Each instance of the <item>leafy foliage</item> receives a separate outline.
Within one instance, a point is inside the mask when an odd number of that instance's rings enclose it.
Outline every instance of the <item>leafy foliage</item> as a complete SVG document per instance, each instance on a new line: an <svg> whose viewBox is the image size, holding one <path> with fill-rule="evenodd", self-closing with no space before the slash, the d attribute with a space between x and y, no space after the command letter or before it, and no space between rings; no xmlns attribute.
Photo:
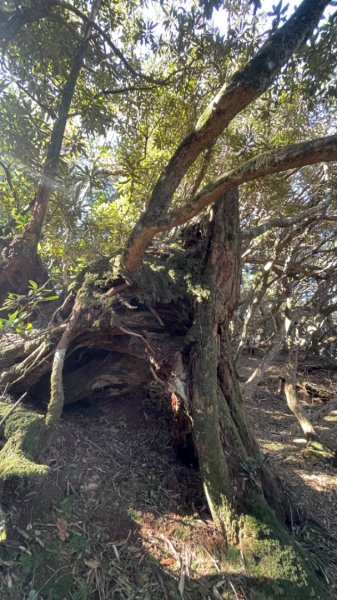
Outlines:
<svg viewBox="0 0 337 600"><path fill-rule="evenodd" d="M57 300L60 296L53 294L53 289L48 289L46 286L48 282L39 287L35 281L30 280L29 285L29 290L27 294L23 294L9 293L2 306L2 310L8 314L7 318L0 318L0 330L3 330L4 332L13 330L21 334L26 334L32 331L34 325L28 319L36 316L42 303Z"/></svg>

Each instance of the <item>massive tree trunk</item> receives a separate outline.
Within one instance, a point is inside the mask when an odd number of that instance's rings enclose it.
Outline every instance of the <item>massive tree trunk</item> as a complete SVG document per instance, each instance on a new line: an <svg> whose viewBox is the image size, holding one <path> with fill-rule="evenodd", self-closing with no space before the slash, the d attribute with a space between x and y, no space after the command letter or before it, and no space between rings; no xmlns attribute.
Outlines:
<svg viewBox="0 0 337 600"><path fill-rule="evenodd" d="M192 413L199 459L206 492L213 516L226 531L229 538L235 538L236 532L231 530L235 500L234 487L238 491L241 486L236 484L241 465L249 456L256 457L258 452L242 413L240 405L240 398L228 343L227 329L233 311L238 300L240 280L240 254L239 231L238 196L237 190L232 190L217 203L206 241L200 281L202 296L196 307L195 318L190 336L194 340L190 349L190 382Z"/></svg>
<svg viewBox="0 0 337 600"><path fill-rule="evenodd" d="M228 336L229 323L238 301L240 278L240 254L238 192L234 188L217 203L206 243L201 275L201 298L196 306L194 322L188 337L192 340L188 353L190 403L189 408L194 428L195 440L205 491L213 518L223 530L229 543L239 544L245 563L261 577L271 575L281 580L288 580L293 565L294 570L291 584L287 589L288 596L297 599L307 597L311 586L314 590L314 578L296 551L291 540L275 519L275 511L282 519L282 493L275 479L266 465L247 421L242 405L242 401ZM270 597L278 598L278 594L271 581L268 590ZM309 577L305 585L303 578ZM274 557L270 563L270 553Z"/></svg>

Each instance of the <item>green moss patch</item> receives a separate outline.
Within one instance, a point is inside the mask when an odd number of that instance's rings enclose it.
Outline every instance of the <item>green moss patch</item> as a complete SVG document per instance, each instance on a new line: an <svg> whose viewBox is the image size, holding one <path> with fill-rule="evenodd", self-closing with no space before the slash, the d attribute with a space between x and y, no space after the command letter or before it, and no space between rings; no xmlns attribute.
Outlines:
<svg viewBox="0 0 337 600"><path fill-rule="evenodd" d="M306 448L302 451L302 455L305 459L310 460L317 461L322 461L332 465L333 466L337 466L337 460L336 453L322 443L318 441L312 441L308 443Z"/></svg>
<svg viewBox="0 0 337 600"><path fill-rule="evenodd" d="M6 419L1 434L5 441L0 453L0 481L7 481L16 477L22 478L41 477L49 472L48 467L35 462L43 446L46 432L43 415L24 409L18 409ZM0 418L4 417L11 408L7 403L0 402Z"/></svg>
<svg viewBox="0 0 337 600"><path fill-rule="evenodd" d="M304 555L288 533L280 526L266 502L262 499L256 499L251 503L249 513L242 517L242 533L240 542L241 550L243 554L247 571L256 583L255 587L256 591L254 598L268 599L285 597L289 600L306 600L310 598L323 599L318 579L308 557Z"/></svg>

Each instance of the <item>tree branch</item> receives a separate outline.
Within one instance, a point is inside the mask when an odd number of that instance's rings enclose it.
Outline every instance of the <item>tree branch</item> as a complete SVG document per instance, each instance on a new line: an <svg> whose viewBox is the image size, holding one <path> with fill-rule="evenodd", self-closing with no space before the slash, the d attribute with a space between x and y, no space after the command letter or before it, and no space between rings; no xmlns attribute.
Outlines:
<svg viewBox="0 0 337 600"><path fill-rule="evenodd" d="M7 10L0 11L0 41L6 46L19 32L24 25L38 21L39 19L47 17L51 11L57 4L57 0L50 0L48 1L43 1L33 6L22 8L20 7L13 11L5 11Z"/></svg>
<svg viewBox="0 0 337 600"><path fill-rule="evenodd" d="M132 66L130 62L113 42L108 34L103 29L80 10L68 2L58 0L57 5L66 9L74 13L75 14L98 32L112 50L115 55L119 58L126 69L133 77L138 78L157 85L164 85L168 83L174 75L171 74L163 80L157 79L139 72Z"/></svg>
<svg viewBox="0 0 337 600"><path fill-rule="evenodd" d="M82 68L85 55L90 41L91 31L91 25L87 23L84 26L83 35L81 41L76 49L68 77L61 94L58 110L57 118L54 123L41 178L35 197L32 215L30 221L25 228L23 235L26 242L32 247L36 247L40 238L46 214L49 198L51 194L55 175L61 151L66 125L69 117L69 113L78 78ZM90 16L90 22L96 18L100 8L101 0L93 0Z"/></svg>
<svg viewBox="0 0 337 600"><path fill-rule="evenodd" d="M19 207L19 200L15 186L13 185L12 178L10 171L8 167L4 162L0 161L0 165L4 171L7 183L11 191L17 210Z"/></svg>
<svg viewBox="0 0 337 600"><path fill-rule="evenodd" d="M337 135L310 141L284 146L249 160L230 172L223 175L203 188L198 195L193 198L184 206L170 213L163 219L158 221L159 231L175 227L188 221L206 207L218 200L225 191L241 184L287 170L321 162L337 160ZM306 211L307 217L328 205L331 200L329 199L320 205ZM297 223L297 217L289 217L294 219L293 223ZM279 222L284 222L284 218L280 218ZM298 221L302 220L303 216L299 216ZM291 222L287 222L284 226L291 224ZM243 235L249 238L248 234Z"/></svg>
<svg viewBox="0 0 337 600"><path fill-rule="evenodd" d="M58 7L63 8L71 12L77 16L88 26L97 31L112 50L114 54L118 57L128 72L134 77L158 85L164 85L168 84L174 75L173 73L164 79L158 79L144 74L136 70L103 29L88 16L75 6L68 2L60 0L49 0L40 2L37 6L17 9L14 11L0 11L0 41L7 44L17 35L22 27L28 23L32 23L49 16L53 8Z"/></svg>
<svg viewBox="0 0 337 600"><path fill-rule="evenodd" d="M237 115L268 88L295 51L299 49L314 30L329 0L304 0L290 19L270 38L242 70L238 71L220 91L201 116L195 127L181 143L157 181L149 201L148 207L134 228L129 239L123 259L125 268L130 272L136 271L140 264L145 250L158 229L158 222L167 212L174 193L189 168L200 154L213 143L233 119Z"/></svg>
<svg viewBox="0 0 337 600"><path fill-rule="evenodd" d="M287 217L277 217L254 227L241 230L241 238L250 240L257 237L270 230L270 229L278 227L283 228L298 224L310 217L318 215L320 211L324 211L329 205L332 199L328 199L313 207L308 208L296 215Z"/></svg>

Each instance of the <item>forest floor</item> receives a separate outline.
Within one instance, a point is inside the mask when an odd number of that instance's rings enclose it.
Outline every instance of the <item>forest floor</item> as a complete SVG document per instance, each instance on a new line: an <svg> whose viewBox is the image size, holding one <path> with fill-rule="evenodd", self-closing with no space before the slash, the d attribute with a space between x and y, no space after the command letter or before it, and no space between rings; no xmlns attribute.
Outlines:
<svg viewBox="0 0 337 600"><path fill-rule="evenodd" d="M0 600L6 600L106 600L110 599L123 600L253 600L244 563L237 548L224 548L223 537L209 519L197 469L179 462L171 444L167 417L158 403L156 387L145 401L136 395L110 401L104 399L96 405L70 406L65 413L53 445L42 459L50 467L50 475L36 487L14 489L14 503L6 507L9 519L9 536L0 549ZM285 484L294 519L290 525L298 543L308 549L322 578L327 584L327 600L337 599L337 471L325 463L303 458L301 437L294 416L288 411L285 401L277 396L278 365L274 364L269 370L253 401L246 404L250 417L263 450ZM337 424L337 411L332 410L318 421L317 430L326 440L335 443ZM307 378L336 390L337 374L317 370L304 374ZM256 365L257 357L246 357L241 366L241 376L246 377ZM322 406L322 401L313 396L306 405L313 412Z"/></svg>

